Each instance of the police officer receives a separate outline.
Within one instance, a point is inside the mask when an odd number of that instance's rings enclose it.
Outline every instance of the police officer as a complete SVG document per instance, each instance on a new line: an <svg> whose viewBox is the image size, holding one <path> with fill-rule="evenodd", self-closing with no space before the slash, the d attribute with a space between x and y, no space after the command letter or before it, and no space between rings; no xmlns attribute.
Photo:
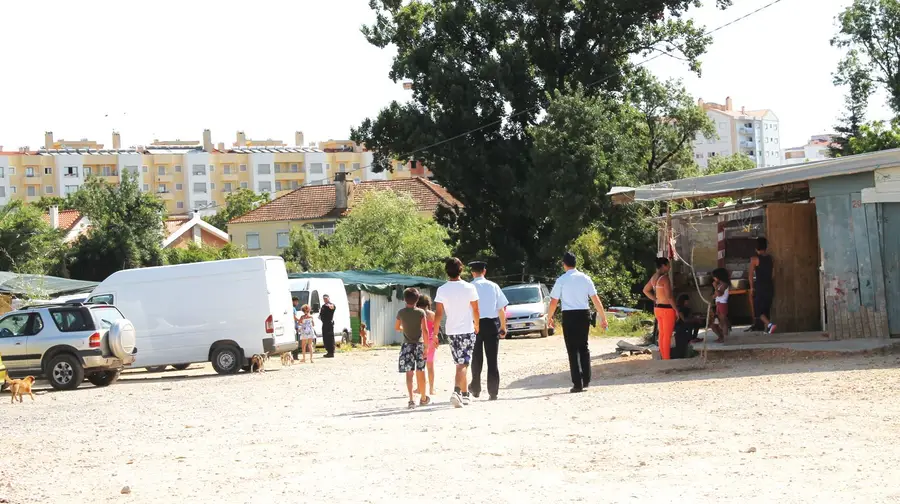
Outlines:
<svg viewBox="0 0 900 504"><path fill-rule="evenodd" d="M604 329L608 327L605 311L592 280L586 275L576 269L577 259L573 253L567 251L563 257L564 274L558 278L551 292L551 301L549 309L550 327L555 325L554 317L558 303L562 300L562 319L564 338L569 359L573 387L570 393L580 393L589 385L591 378L591 366L588 340L591 318L589 307L589 300L593 302Z"/></svg>
<svg viewBox="0 0 900 504"><path fill-rule="evenodd" d="M505 309L508 305L508 300L497 284L485 278L487 264L483 261L474 261L468 264L473 277L471 284L477 289L480 318L480 330L477 335L471 368L472 380L468 390L474 397L478 398L481 392L481 373L485 356L487 359L487 388L490 400L496 400L499 390L499 379L498 358L499 342L506 334L507 323Z"/></svg>

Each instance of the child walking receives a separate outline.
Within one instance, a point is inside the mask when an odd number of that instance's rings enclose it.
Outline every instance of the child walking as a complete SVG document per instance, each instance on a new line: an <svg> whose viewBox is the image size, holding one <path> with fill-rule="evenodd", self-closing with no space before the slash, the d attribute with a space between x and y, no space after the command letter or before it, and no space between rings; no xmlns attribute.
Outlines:
<svg viewBox="0 0 900 504"><path fill-rule="evenodd" d="M309 351L310 364L313 362L313 356L316 337L313 322L313 318L310 314L310 305L304 304L301 309L302 314L298 320L300 328L300 341L302 358L300 362L306 362L306 352Z"/></svg>
<svg viewBox="0 0 900 504"><path fill-rule="evenodd" d="M730 330L730 323L728 319L728 308L730 285L730 278L726 268L717 268L713 273L713 278L715 309L715 321L711 324L711 328L717 336L715 342L720 343L724 342Z"/></svg>
<svg viewBox="0 0 900 504"><path fill-rule="evenodd" d="M429 396L434 396L434 362L435 354L438 344L435 328L435 314L431 309L432 301L428 295L421 295L416 305L420 309L424 310L426 314L428 347L426 353L426 364L427 376L429 387Z"/></svg>
<svg viewBox="0 0 900 504"><path fill-rule="evenodd" d="M414 400L413 381L414 373L418 384L418 389L421 393L420 405L424 406L431 403L430 397L425 394L425 375L424 370L426 365L425 354L429 345L427 322L427 316L424 310L416 307L419 297L419 291L414 288L409 288L404 291L404 299L407 305L397 313L395 329L402 332L404 339L399 358L399 372L406 374L406 384L409 397L408 408L413 410L416 405Z"/></svg>

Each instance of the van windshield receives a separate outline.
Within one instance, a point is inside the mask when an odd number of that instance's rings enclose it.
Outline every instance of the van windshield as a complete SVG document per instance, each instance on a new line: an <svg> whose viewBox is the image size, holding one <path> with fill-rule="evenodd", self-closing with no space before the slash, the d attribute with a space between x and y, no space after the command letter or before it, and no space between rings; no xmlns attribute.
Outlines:
<svg viewBox="0 0 900 504"><path fill-rule="evenodd" d="M292 298L295 297L299 299L299 307L309 303L310 294L309 291L291 291Z"/></svg>
<svg viewBox="0 0 900 504"><path fill-rule="evenodd" d="M540 288L536 287L520 288L513 288L503 289L503 293L507 298L510 305L530 304L542 302L542 300Z"/></svg>

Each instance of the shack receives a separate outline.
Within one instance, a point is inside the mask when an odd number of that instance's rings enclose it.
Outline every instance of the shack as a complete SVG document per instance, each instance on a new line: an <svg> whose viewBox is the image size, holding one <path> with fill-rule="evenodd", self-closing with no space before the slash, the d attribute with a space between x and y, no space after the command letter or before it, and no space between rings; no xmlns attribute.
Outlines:
<svg viewBox="0 0 900 504"><path fill-rule="evenodd" d="M288 278L336 278L342 280L348 295L355 342L359 342L359 322L365 322L369 330L371 342L376 345L389 345L403 343L402 334L395 331L394 326L397 312L404 307L403 292L406 288L414 287L434 298L434 293L445 281L431 278L398 274L377 270L362 271L316 272L290 274Z"/></svg>
<svg viewBox="0 0 900 504"><path fill-rule="evenodd" d="M900 149L787 166L758 168L746 171L671 181L634 188L616 187L610 193L615 203L683 201L703 202L714 198L729 197L737 201L733 209L712 208L699 210L688 219L686 214L665 215L666 225L659 252L671 255L675 252L690 261L690 252L677 248L678 221L698 220L700 228L690 221L690 226L708 235L701 240L708 244L711 222L715 225L716 266L728 267L730 258L739 263L747 259L749 242L757 236L767 236L775 263L775 297L772 314L779 325L779 332L826 332L830 339L900 337L900 183Z"/></svg>

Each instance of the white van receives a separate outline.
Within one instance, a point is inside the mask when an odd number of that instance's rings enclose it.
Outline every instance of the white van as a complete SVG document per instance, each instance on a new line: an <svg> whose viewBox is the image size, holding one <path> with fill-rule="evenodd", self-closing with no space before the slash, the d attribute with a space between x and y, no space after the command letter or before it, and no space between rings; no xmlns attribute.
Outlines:
<svg viewBox="0 0 900 504"><path fill-rule="evenodd" d="M86 303L107 303L116 306L133 324L138 335L139 361L134 365L150 368L165 368L168 364L182 370L192 363L210 361L219 374L231 374L248 367L249 357L259 353L278 354L295 350L298 346L293 328L293 313L286 269L282 257L257 257L127 270L114 273L93 290Z"/></svg>
<svg viewBox="0 0 900 504"><path fill-rule="evenodd" d="M334 329L336 344L349 343L352 333L350 318L349 304L344 284L340 279L322 278L305 278L301 279L292 279L288 280L291 296L299 299L300 305L309 304L313 315L315 329L317 337L317 345L323 345L322 332L322 324L319 317L319 312L322 302L322 296L328 295L336 310L334 316Z"/></svg>

